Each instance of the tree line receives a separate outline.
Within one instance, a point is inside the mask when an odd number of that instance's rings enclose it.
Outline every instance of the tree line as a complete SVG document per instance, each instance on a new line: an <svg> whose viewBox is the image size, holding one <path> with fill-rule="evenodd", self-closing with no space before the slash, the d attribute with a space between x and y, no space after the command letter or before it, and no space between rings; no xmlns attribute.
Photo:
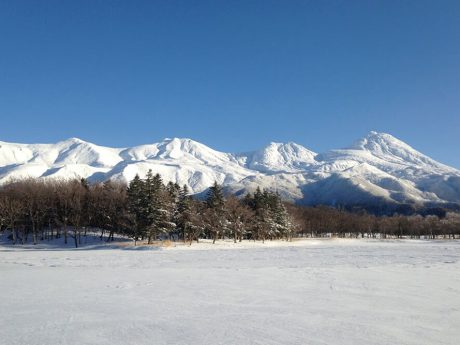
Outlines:
<svg viewBox="0 0 460 345"><path fill-rule="evenodd" d="M244 239L259 240L282 238L290 239L293 235L293 228L285 205L277 194L260 190L241 201L234 196L224 197L223 187L216 183L209 189L206 200L199 200L191 196L187 185L181 186L170 182L165 184L159 174L154 175L150 170L142 180L137 174L128 185L110 180L103 183L90 184L85 180L53 180L31 179L15 181L0 187L0 219L1 231L7 231L13 244L19 243L24 244L30 241L35 244L40 241L63 238L65 244L72 240L76 248L80 245L82 236L86 236L88 230L99 229L101 238L111 242L117 235L127 236L136 241L145 241L149 244L158 239L180 240L191 243L204 238L214 240L231 238L236 242Z"/></svg>
<svg viewBox="0 0 460 345"><path fill-rule="evenodd" d="M128 184L112 181L90 184L85 180L53 180L31 179L15 181L0 187L0 231L6 232L12 244L45 241L62 237L66 244L70 241L77 247L81 244L81 240L90 230L99 229L101 240L112 241L116 235L132 238L135 244L139 241L151 242L167 239L191 243L203 239L215 240L230 238L234 241L283 239L290 240L295 237L338 237L409 238L460 238L460 215L456 213L446 213L438 215L410 215L376 216L361 210L353 212L324 206L306 207L285 203L278 194L258 188L254 193L249 193L240 199L232 195L225 196L222 186L216 183L210 188L204 201L191 196L187 187L172 183L164 183L160 175L149 171L144 179L137 176Z"/></svg>
<svg viewBox="0 0 460 345"><path fill-rule="evenodd" d="M460 214L455 212L441 212L440 215L430 214L419 214L405 215L396 213L390 216L384 215L376 215L368 213L362 209L351 211L326 206L308 207L301 207L289 205L290 212L299 224L297 235L301 237L328 237L351 238L370 238L389 239L393 238L432 239L456 239L460 238Z"/></svg>

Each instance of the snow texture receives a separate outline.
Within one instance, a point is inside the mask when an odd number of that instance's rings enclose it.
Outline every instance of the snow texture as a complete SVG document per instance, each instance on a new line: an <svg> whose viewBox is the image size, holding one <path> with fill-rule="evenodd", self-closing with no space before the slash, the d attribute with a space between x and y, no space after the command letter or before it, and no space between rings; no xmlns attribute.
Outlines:
<svg viewBox="0 0 460 345"><path fill-rule="evenodd" d="M128 148L111 148L99 146L74 138L54 144L16 144L0 142L0 183L26 177L59 178L86 178L92 181L114 180L129 181L138 173L143 178L149 169L161 174L165 180L187 185L193 193L202 193L216 181L225 186L228 191L239 194L254 190L257 186L277 191L286 199L311 204L322 203L331 204L368 203L379 202L425 204L460 203L460 171L437 162L389 134L372 132L347 148L318 154L300 145L293 143L272 143L258 151L236 154L219 152L190 139L168 138L159 143Z"/></svg>
<svg viewBox="0 0 460 345"><path fill-rule="evenodd" d="M303 240L296 242L237 243L220 242L215 245L207 243L161 249L127 247L119 249L92 246L76 250L43 246L39 249L0 246L0 289L3 298L0 307L0 343L11 345L66 344L70 345L167 344L238 344L385 345L457 345L460 316L460 241L444 241Z"/></svg>

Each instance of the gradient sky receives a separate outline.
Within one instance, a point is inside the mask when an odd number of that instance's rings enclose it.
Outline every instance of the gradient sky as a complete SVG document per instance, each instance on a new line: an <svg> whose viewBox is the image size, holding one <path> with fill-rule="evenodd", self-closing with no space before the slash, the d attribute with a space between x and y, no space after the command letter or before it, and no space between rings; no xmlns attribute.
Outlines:
<svg viewBox="0 0 460 345"><path fill-rule="evenodd" d="M165 137L189 137L222 151L235 152L259 148L271 141L294 141L318 152L346 146L371 130L388 132L438 160L460 169L460 1L390 1L319 1L268 0L222 1L46 1L0 0L0 140L19 142L53 142L70 137L78 137L101 145L126 146L156 142Z"/></svg>

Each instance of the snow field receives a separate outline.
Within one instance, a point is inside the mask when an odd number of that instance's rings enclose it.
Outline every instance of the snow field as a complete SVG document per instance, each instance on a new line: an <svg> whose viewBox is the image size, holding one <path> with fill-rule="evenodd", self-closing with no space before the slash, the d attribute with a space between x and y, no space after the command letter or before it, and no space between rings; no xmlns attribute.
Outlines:
<svg viewBox="0 0 460 345"><path fill-rule="evenodd" d="M9 345L62 344L265 344L415 344L458 344L458 325L460 321L460 242L450 241L304 240L291 243L286 242L244 243L235 245L230 242L206 243L164 248L91 249L91 247L74 250L54 248L28 249L0 245L0 289L3 298L0 304L0 343Z"/></svg>

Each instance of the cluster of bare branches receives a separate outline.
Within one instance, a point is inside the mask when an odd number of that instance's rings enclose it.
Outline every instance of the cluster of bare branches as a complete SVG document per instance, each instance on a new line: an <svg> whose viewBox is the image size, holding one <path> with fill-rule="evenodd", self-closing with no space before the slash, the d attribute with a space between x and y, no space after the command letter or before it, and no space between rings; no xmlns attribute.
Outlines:
<svg viewBox="0 0 460 345"><path fill-rule="evenodd" d="M408 215L394 214L390 216L386 215L380 216L370 214L363 210L352 212L324 206L312 207L301 207L291 205L289 209L291 214L296 220L299 225L297 235L304 237L323 237L378 238L382 239L395 238L422 238L426 239L447 238L455 239L460 237L460 214L452 212L433 212L438 214L430 214L426 215L416 214Z"/></svg>
<svg viewBox="0 0 460 345"><path fill-rule="evenodd" d="M71 238L76 247L80 244L82 235L86 236L86 231L91 227L102 229L102 238L104 231L108 231L112 236L117 231L125 227L124 217L126 198L126 185L113 182L90 185L84 180L59 180L47 181L39 179L28 179L13 182L3 186L0 190L0 222L2 230L8 230L13 244L20 243L27 243L30 238L34 244L44 240L49 240L63 237L65 245Z"/></svg>

